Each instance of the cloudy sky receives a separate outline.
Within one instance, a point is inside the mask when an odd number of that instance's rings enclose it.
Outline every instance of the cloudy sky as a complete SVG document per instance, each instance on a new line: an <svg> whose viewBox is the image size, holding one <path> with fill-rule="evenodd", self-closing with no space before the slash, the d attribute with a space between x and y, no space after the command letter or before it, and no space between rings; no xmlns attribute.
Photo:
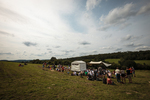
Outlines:
<svg viewBox="0 0 150 100"><path fill-rule="evenodd" d="M25 59L50 59L51 57L62 58L74 57L87 55L109 53L115 52L122 51L120 52L129 51L150 50L150 0L0 0L0 60L4 59L8 60Z"/></svg>

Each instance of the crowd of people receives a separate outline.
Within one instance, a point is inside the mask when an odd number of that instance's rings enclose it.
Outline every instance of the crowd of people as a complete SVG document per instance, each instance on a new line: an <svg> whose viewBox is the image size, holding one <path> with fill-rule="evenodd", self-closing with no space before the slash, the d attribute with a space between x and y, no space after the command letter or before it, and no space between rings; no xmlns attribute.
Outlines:
<svg viewBox="0 0 150 100"><path fill-rule="evenodd" d="M107 70L109 69L104 69L101 67L96 68L98 69L93 69L93 68L85 70L86 71L75 71L71 72L71 76L80 76L82 79L84 75L85 76L87 77L87 80L92 80L92 81L96 80L99 81L103 81L104 84L114 84L114 81L113 83L112 78L116 78L118 80L116 81L123 84L126 83L126 78L128 78L130 84L131 82L132 84L132 77L135 77L135 69L132 67L128 68L127 66L126 71L121 68L122 69L116 68L117 69L113 71L114 72ZM51 70L55 70L59 72L63 72L61 73L67 72L67 74L70 74L70 70L71 68L68 64L68 67L64 66L59 64L60 65L51 65L53 66L48 65L48 67L47 66L47 64L45 63L43 63L43 70L45 66L48 68ZM115 77L112 76L114 75Z"/></svg>
<svg viewBox="0 0 150 100"><path fill-rule="evenodd" d="M50 64L49 65L47 63L43 63L43 70L44 70L44 67L49 68L50 70L55 70L59 72L63 72L66 71L69 74L69 71L70 71L70 66L68 65L68 67L59 64L59 65L52 65L51 67ZM47 65L48 65L48 66Z"/></svg>

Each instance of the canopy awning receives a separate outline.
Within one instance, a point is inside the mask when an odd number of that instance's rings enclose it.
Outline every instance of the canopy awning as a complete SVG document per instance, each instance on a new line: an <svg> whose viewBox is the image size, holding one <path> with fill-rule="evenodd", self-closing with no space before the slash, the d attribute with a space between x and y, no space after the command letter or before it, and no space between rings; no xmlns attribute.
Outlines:
<svg viewBox="0 0 150 100"><path fill-rule="evenodd" d="M88 63L91 64L101 64L101 63L105 65L107 67L111 66L111 64L108 64L101 61L97 62L95 62L91 61L91 62Z"/></svg>

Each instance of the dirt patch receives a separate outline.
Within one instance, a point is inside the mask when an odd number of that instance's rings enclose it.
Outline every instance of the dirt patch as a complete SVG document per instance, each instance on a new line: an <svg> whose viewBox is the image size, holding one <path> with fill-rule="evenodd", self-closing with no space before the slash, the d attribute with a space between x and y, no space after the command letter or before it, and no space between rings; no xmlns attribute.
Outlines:
<svg viewBox="0 0 150 100"><path fill-rule="evenodd" d="M94 84L88 83L84 83L88 85L92 85Z"/></svg>
<svg viewBox="0 0 150 100"><path fill-rule="evenodd" d="M134 91L132 92L138 93L140 92Z"/></svg>
<svg viewBox="0 0 150 100"><path fill-rule="evenodd" d="M48 87L48 89L51 89L51 87Z"/></svg>
<svg viewBox="0 0 150 100"><path fill-rule="evenodd" d="M126 92L126 94L132 94L130 92Z"/></svg>

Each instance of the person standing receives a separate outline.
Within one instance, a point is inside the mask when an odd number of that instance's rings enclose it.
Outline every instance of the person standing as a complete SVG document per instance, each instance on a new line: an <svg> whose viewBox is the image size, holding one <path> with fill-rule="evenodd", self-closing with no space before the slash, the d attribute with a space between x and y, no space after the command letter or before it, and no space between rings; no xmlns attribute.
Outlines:
<svg viewBox="0 0 150 100"><path fill-rule="evenodd" d="M132 67L129 68L131 77L133 77L132 72Z"/></svg>
<svg viewBox="0 0 150 100"><path fill-rule="evenodd" d="M118 67L117 67L115 71L115 72L117 75L116 74L117 78L117 81L120 82L120 71Z"/></svg>
<svg viewBox="0 0 150 100"><path fill-rule="evenodd" d="M128 79L129 79L129 83L132 83L132 78L131 77L130 70L127 66L126 70Z"/></svg>
<svg viewBox="0 0 150 100"><path fill-rule="evenodd" d="M97 75L97 69L95 69L94 72L94 79L95 81L97 77L96 73Z"/></svg>
<svg viewBox="0 0 150 100"><path fill-rule="evenodd" d="M45 63L43 63L43 69L44 71L44 67Z"/></svg>
<svg viewBox="0 0 150 100"><path fill-rule="evenodd" d="M106 70L104 69L102 69L103 78L105 78L106 72Z"/></svg>
<svg viewBox="0 0 150 100"><path fill-rule="evenodd" d="M62 72L64 72L64 67L62 65Z"/></svg>
<svg viewBox="0 0 150 100"><path fill-rule="evenodd" d="M94 69L91 70L92 76L93 80L94 78Z"/></svg>
<svg viewBox="0 0 150 100"><path fill-rule="evenodd" d="M102 67L100 67L99 66L98 71L100 78L102 78Z"/></svg>
<svg viewBox="0 0 150 100"><path fill-rule="evenodd" d="M54 71L56 67L54 63Z"/></svg>
<svg viewBox="0 0 150 100"><path fill-rule="evenodd" d="M125 71L121 68L121 72L120 70L121 74L121 78L122 82L126 83L125 75Z"/></svg>
<svg viewBox="0 0 150 100"><path fill-rule="evenodd" d="M132 69L132 74L135 78L135 70L133 66Z"/></svg>

